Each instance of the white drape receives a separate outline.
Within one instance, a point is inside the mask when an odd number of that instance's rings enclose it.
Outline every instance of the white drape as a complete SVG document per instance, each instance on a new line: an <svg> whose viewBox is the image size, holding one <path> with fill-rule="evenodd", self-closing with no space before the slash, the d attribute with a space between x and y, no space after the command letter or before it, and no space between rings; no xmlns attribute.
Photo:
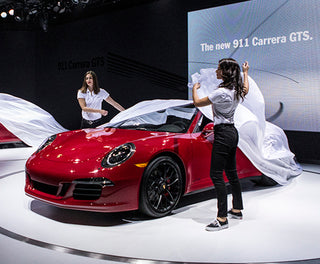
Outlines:
<svg viewBox="0 0 320 264"><path fill-rule="evenodd" d="M235 114L235 125L239 132L239 147L254 165L263 173L282 185L286 184L290 178L299 175L302 171L301 167L294 159L294 155L289 148L286 136L282 129L266 121L264 111L264 99L256 83L249 77L250 90L246 98L238 107ZM66 131L50 114L39 107L25 100L6 94L0 93L0 122L11 132L18 137L29 146L37 147L50 135ZM139 103L120 113L109 122L114 123L136 116L168 108L169 107L190 104L191 100L152 100ZM198 91L200 98L208 95L212 90L217 88L218 83L214 69L204 69L192 76L192 83L201 82L201 87ZM206 116L212 120L212 113L211 106L199 108Z"/></svg>
<svg viewBox="0 0 320 264"><path fill-rule="evenodd" d="M40 145L48 136L61 132L66 131L49 113L32 103L17 97L8 94L0 93L0 122L12 133L25 143L30 146L36 147Z"/></svg>
<svg viewBox="0 0 320 264"><path fill-rule="evenodd" d="M252 78L249 77L249 92L243 101L238 107L235 113L235 125L239 132L239 147L242 151L257 168L263 173L277 182L282 185L286 184L290 178L301 174L302 170L300 165L294 160L294 155L289 148L287 138L283 130L279 127L265 120L265 104L263 96L259 88ZM216 77L215 69L209 68L207 69L201 69L199 73L192 74L192 83L189 83L189 89L197 82L201 83L201 88L197 91L200 98L205 97L218 87L220 81ZM213 120L211 105L199 108L209 119Z"/></svg>
<svg viewBox="0 0 320 264"><path fill-rule="evenodd" d="M112 124L134 117L142 115L161 110L171 107L184 105L192 103L192 101L175 99L168 100L157 99L153 100L148 100L140 102L133 106L123 111L118 114L112 119L111 119L109 123Z"/></svg>

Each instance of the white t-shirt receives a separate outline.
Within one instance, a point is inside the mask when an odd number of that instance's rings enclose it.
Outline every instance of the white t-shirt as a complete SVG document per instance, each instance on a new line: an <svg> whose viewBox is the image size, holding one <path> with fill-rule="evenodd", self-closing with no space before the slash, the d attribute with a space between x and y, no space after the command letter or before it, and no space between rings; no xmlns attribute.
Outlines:
<svg viewBox="0 0 320 264"><path fill-rule="evenodd" d="M214 123L215 125L222 124L233 124L234 122L234 114L237 107L240 101L236 99L235 94L235 90L231 90L226 88L219 88L215 90L208 96L209 99L212 103L212 108L214 119Z"/></svg>
<svg viewBox="0 0 320 264"><path fill-rule="evenodd" d="M109 96L109 94L106 90L102 89L101 88L98 94L96 94L92 91L91 93L89 89L88 88L86 93L82 93L79 89L77 96L78 99L81 98L85 99L86 105L87 107L97 109L101 109L103 100L107 99ZM82 111L82 117L87 120L95 120L101 118L101 114L99 113L94 113Z"/></svg>

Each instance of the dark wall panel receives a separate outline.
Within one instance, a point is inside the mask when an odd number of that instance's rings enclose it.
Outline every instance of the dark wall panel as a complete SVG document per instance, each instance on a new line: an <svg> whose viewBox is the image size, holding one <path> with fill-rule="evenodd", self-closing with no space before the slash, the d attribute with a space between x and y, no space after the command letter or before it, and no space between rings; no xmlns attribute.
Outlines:
<svg viewBox="0 0 320 264"><path fill-rule="evenodd" d="M78 128L80 123L80 110L76 98L76 93L82 83L84 73L88 70L94 70L98 75L100 86L110 92L111 96L126 108L142 100L160 98L178 98L187 99L187 69L186 56L187 52L186 39L186 12L182 11L179 5L174 5L168 1L157 1L157 2L133 8L112 12L95 17L81 20L63 25L51 27L47 33L39 32L36 41L36 70L38 74L36 93L41 97L37 104L51 112L59 122L67 128ZM107 121L116 113L112 107L107 105L110 114Z"/></svg>
<svg viewBox="0 0 320 264"><path fill-rule="evenodd" d="M98 75L100 86L110 92L111 96L126 108L142 100L161 98L176 98L187 99L187 19L187 11L194 10L242 1L223 1L161 0L121 10L113 10L100 15L58 25L50 24L48 32L36 31L0 31L1 46L0 53L0 67L1 73L0 92L15 95L35 103L52 114L58 122L68 129L76 129L80 127L81 113L76 97L77 90L81 87L84 75L87 70L94 70ZM320 160L319 141L320 133L308 133L287 131L290 146L300 162L316 162ZM106 122L117 113L111 106L105 105L110 114L105 118Z"/></svg>
<svg viewBox="0 0 320 264"><path fill-rule="evenodd" d="M35 60L36 62L35 53L35 33L30 32L18 31L13 32L9 31L0 32L0 71L1 80L0 83L0 93L6 93L26 99L34 102L36 97L36 77Z"/></svg>

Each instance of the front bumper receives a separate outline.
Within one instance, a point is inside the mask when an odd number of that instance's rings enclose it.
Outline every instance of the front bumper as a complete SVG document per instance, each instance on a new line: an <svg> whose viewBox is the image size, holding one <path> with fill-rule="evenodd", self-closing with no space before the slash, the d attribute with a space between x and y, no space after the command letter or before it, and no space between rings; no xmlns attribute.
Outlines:
<svg viewBox="0 0 320 264"><path fill-rule="evenodd" d="M140 183L144 169L133 165L119 166L111 169L104 169L98 170L94 176L90 177L90 173L81 173L78 170L73 172L71 177L63 167L56 168L54 174L48 172L48 166L44 168L35 164L27 164L26 175L25 193L31 197L49 204L64 208L71 209L88 211L109 212L117 212L135 210L139 209L139 193ZM63 178L62 175L68 175Z"/></svg>

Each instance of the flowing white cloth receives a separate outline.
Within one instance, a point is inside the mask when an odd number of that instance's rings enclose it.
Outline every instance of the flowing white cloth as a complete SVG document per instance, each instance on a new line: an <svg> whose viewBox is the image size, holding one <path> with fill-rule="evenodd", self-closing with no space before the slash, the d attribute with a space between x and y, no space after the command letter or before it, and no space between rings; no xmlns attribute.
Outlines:
<svg viewBox="0 0 320 264"><path fill-rule="evenodd" d="M239 132L239 147L254 165L263 173L282 185L286 184L290 178L301 174L302 170L300 166L294 161L294 155L289 148L286 136L282 129L266 121L264 113L264 99L256 83L249 77L250 90L245 100L238 107L235 114L235 124ZM29 146L37 147L50 135L66 131L50 114L37 106L25 100L6 94L0 93L0 121L8 130L19 138ZM110 123L115 123L129 118L175 106L185 105L193 102L189 100L152 100L141 102L120 113L111 120ZM219 82L215 77L215 73L214 69L204 69L192 76L192 83L201 82L201 87L198 91L200 97L206 96L212 89L216 89ZM199 108L207 117L213 120L211 106Z"/></svg>
<svg viewBox="0 0 320 264"><path fill-rule="evenodd" d="M60 125L49 113L32 103L17 97L7 94L0 93L0 121L7 129L21 140L28 145L33 147L37 147L48 137L53 134L56 134L67 130Z"/></svg>
<svg viewBox="0 0 320 264"><path fill-rule="evenodd" d="M271 178L281 185L285 185L291 177L298 176L302 171L302 167L294 160L294 155L289 148L287 138L283 130L279 127L270 123L265 120L265 104L263 96L259 88L252 78L249 77L249 92L242 103L240 103L235 113L235 125L239 132L239 147L242 151L249 159L262 173ZM191 76L193 82L188 84L189 87L198 82L202 85L198 92L200 98L207 96L215 89L217 89L220 82L216 77L215 69L209 68L207 69L201 69L200 73L196 73ZM199 108L209 119L213 120L212 110L211 106L207 106Z"/></svg>
<svg viewBox="0 0 320 264"><path fill-rule="evenodd" d="M157 99L153 100L148 100L140 102L116 115L113 119L110 120L109 124L113 124L133 117L137 117L143 115L153 112L162 110L171 107L184 105L193 103L193 101L189 100L172 99L170 100ZM156 123L160 121L158 120L145 120L145 117L143 121L143 122L147 122Z"/></svg>

